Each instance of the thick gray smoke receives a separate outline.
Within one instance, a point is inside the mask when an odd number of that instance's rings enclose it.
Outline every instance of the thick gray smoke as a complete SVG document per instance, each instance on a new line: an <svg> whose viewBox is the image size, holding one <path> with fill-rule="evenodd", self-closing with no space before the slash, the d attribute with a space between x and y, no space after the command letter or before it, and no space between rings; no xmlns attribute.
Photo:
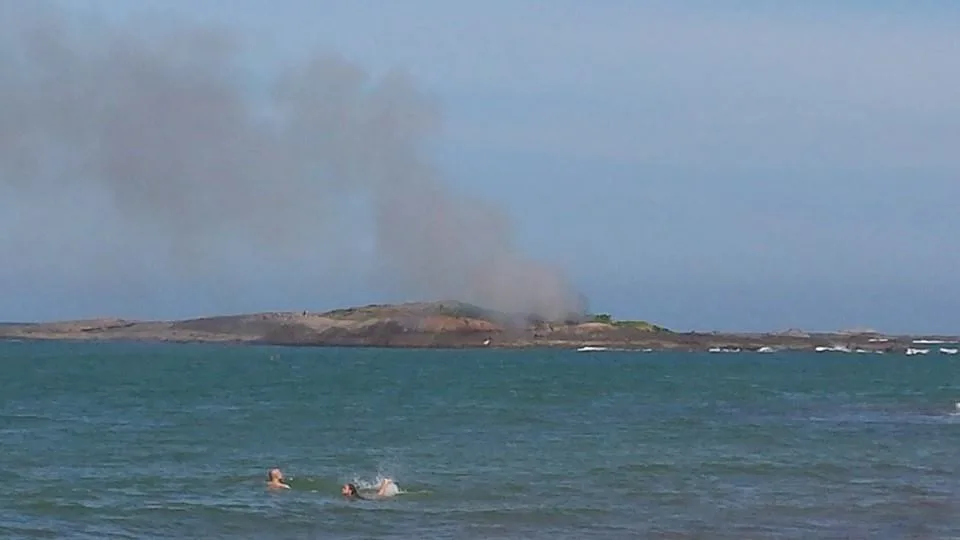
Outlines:
<svg viewBox="0 0 960 540"><path fill-rule="evenodd" d="M170 257L214 268L223 262L224 238L274 260L298 261L298 254L320 250L333 238L357 241L362 231L373 231L376 264L401 280L409 293L433 299L459 299L501 311L533 314L552 319L583 311L582 299L559 274L528 259L514 247L508 220L494 208L451 192L422 153L440 123L437 109L401 72L374 80L355 66L333 56L321 56L271 73L245 71L241 48L231 35L214 29L180 24L163 30L119 28L23 8L0 25L0 192L29 205L47 203L59 196L78 193L108 201L123 231L164 240L157 248Z"/></svg>

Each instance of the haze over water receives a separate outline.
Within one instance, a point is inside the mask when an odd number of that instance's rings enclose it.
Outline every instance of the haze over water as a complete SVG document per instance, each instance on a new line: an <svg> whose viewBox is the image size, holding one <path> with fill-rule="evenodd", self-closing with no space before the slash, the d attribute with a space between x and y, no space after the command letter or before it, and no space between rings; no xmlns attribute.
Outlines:
<svg viewBox="0 0 960 540"><path fill-rule="evenodd" d="M725 355L610 353L587 354L564 351L431 351L0 342L0 440L5 486L0 492L0 537L9 538L749 538L942 538L960 535L960 419L953 406L960 398L957 358L843 355ZM338 493L344 481L372 482L379 476L392 476L406 493L385 502L345 502ZM290 491L271 493L264 489L264 472L277 465L292 477Z"/></svg>
<svg viewBox="0 0 960 540"><path fill-rule="evenodd" d="M278 310L317 311L376 302L450 299L551 312L568 297L566 284L589 299L589 309L684 330L759 331L870 328L886 333L956 333L960 325L960 250L954 249L960 218L951 203L960 200L959 4L955 2L601 2L454 2L431 0L397 3L234 0L226 11L221 0L32 0L0 4L0 232L0 321L43 321L106 316L150 319Z"/></svg>

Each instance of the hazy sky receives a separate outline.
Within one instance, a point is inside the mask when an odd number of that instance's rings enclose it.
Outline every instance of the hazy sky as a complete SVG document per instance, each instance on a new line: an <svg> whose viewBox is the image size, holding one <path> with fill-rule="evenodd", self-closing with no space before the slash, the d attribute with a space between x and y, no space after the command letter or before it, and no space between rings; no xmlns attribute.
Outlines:
<svg viewBox="0 0 960 540"><path fill-rule="evenodd" d="M430 142L429 152L455 190L499 206L511 217L518 243L527 254L566 273L589 299L592 310L646 319L678 329L825 329L871 327L888 331L960 332L960 31L960 4L951 2L795 2L487 1L483 2L255 0L71 0L60 4L109 17L113 22L162 20L161 15L230 27L245 39L249 71L266 73L318 49L338 54L374 75L401 68L440 106L443 127ZM100 222L84 213L83 195L39 209L0 192L0 321L94 316L175 317L226 311L329 308L347 304L408 299L409 293L327 260L322 249L293 266L265 264L249 253L214 271L166 275L150 256L130 264L96 265Z"/></svg>

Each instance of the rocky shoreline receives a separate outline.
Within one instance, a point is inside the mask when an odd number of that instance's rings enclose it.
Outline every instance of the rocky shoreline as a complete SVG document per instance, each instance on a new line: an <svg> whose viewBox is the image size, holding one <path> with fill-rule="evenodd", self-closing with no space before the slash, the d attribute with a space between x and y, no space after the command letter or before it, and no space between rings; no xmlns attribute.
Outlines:
<svg viewBox="0 0 960 540"><path fill-rule="evenodd" d="M0 325L0 339L17 340L146 341L189 343L237 343L311 347L334 346L413 348L562 348L589 351L629 350L643 351L762 352L789 351L922 354L956 354L957 336L891 336L869 331L810 333L795 330L777 333L676 332L640 321L618 322L604 316L584 321L548 322L511 319L470 305L454 302L364 306L319 313L276 312L209 317L175 321L132 321L120 319L99 319L44 323Z"/></svg>

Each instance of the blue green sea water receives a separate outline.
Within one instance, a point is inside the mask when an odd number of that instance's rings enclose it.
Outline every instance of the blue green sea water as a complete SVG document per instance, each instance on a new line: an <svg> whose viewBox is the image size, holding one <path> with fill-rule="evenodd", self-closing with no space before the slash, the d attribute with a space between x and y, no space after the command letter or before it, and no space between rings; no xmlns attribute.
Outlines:
<svg viewBox="0 0 960 540"><path fill-rule="evenodd" d="M960 361L955 358L825 354L690 354L556 351L324 349L194 345L0 342L0 538L577 538L958 538L960 527ZM395 479L403 493L385 501L346 501L339 494L340 483L354 480L369 484L386 475ZM270 492L264 486L265 472L276 465L290 477L291 491Z"/></svg>

